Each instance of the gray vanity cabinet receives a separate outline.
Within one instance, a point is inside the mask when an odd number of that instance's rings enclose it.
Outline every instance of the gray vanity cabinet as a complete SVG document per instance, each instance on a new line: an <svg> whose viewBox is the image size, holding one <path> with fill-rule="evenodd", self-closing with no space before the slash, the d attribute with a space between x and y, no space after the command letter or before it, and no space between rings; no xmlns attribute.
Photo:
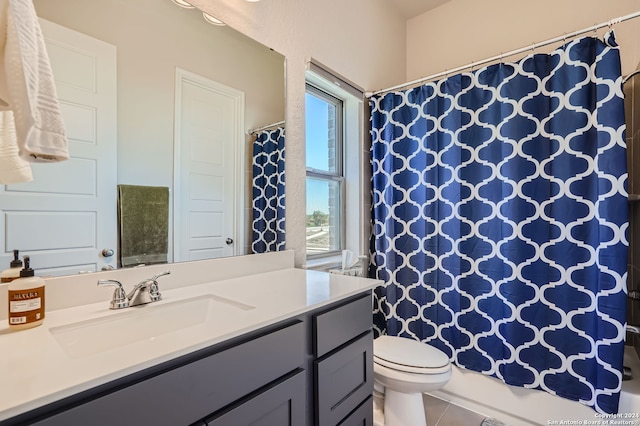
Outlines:
<svg viewBox="0 0 640 426"><path fill-rule="evenodd" d="M172 368L167 371L136 382L134 378L122 388L108 393L47 418L34 424L38 426L65 426L76 425L109 426L142 425L165 426L189 425L225 407L232 406L243 398L291 372L301 368L304 363L304 352L305 332L304 322L296 320L237 344L198 359L189 358L188 363Z"/></svg>
<svg viewBox="0 0 640 426"><path fill-rule="evenodd" d="M81 425L106 426L152 425L157 426L281 426L279 425L372 426L373 354L371 292L367 291L322 308L301 314L241 336L183 356L86 391L5 421L0 421L0 426L18 425L61 426Z"/></svg>
<svg viewBox="0 0 640 426"><path fill-rule="evenodd" d="M329 426L353 424L372 425L372 416L362 416L362 412L372 414L373 408L371 397L373 389L373 359L372 302L370 296L360 298L338 307L314 315L313 320L315 361L314 359L315 407L315 424L319 426ZM359 423L355 418L363 418L364 423Z"/></svg>

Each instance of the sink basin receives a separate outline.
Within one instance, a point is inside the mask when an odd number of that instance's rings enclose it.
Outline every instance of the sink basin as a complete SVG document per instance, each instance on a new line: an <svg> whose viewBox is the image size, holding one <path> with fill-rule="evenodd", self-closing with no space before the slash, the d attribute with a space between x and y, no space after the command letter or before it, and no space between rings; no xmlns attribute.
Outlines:
<svg viewBox="0 0 640 426"><path fill-rule="evenodd" d="M254 309L254 307L213 295L206 295L172 302L156 303L127 308L108 317L82 321L62 326L50 328L51 334L64 351L72 358L87 356L142 342L151 342L162 340L174 339L183 334L187 335L189 331L196 333L205 327L210 328L216 326L221 327L220 323L226 316L236 312Z"/></svg>

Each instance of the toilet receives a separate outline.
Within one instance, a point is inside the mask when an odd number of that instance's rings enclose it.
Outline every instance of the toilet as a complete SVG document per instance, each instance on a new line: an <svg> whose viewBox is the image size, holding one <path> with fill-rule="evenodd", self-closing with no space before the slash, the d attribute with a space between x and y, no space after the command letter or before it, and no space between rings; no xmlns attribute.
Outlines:
<svg viewBox="0 0 640 426"><path fill-rule="evenodd" d="M445 385L451 377L451 366L449 358L445 353L430 345L406 338L389 336L381 336L374 340L374 426L427 426L422 393L438 389Z"/></svg>

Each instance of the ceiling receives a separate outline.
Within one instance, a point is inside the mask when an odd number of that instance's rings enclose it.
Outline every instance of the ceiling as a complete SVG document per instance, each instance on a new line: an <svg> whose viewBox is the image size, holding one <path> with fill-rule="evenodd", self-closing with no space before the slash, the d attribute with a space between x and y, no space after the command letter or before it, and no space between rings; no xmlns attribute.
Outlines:
<svg viewBox="0 0 640 426"><path fill-rule="evenodd" d="M398 10L406 19L410 19L421 14L426 12L443 4L451 0L391 0L395 5Z"/></svg>

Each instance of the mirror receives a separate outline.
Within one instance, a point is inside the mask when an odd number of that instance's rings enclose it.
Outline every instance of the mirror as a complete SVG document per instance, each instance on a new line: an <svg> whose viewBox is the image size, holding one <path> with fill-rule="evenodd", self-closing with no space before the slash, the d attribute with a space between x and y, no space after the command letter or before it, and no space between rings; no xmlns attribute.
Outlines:
<svg viewBox="0 0 640 426"><path fill-rule="evenodd" d="M243 236L243 241L236 241L235 254L248 254L251 213L250 191L251 179L251 144L254 138L248 131L284 120L285 102L284 56L226 26L215 26L205 21L199 10L180 8L170 0L34 0L37 16L115 46L117 65L117 184L168 187L170 192L168 261L189 260L173 255L173 227L181 218L181 211L173 211L174 181L174 126L177 68L211 80L244 93L243 155L236 176L239 180L240 214L242 221L235 220L236 235ZM66 269L58 269L54 259L68 247L51 247L21 246L21 242L34 240L20 235L9 238L10 232L8 228L2 239L5 247L0 256L0 270L8 265L14 247L31 256L39 273L64 276ZM97 243L95 255L98 259L103 248ZM0 190L0 206L7 192ZM64 161L58 170L64 174ZM112 210L116 212L114 196ZM77 273L69 268L66 273ZM110 263L115 266L115 258Z"/></svg>

